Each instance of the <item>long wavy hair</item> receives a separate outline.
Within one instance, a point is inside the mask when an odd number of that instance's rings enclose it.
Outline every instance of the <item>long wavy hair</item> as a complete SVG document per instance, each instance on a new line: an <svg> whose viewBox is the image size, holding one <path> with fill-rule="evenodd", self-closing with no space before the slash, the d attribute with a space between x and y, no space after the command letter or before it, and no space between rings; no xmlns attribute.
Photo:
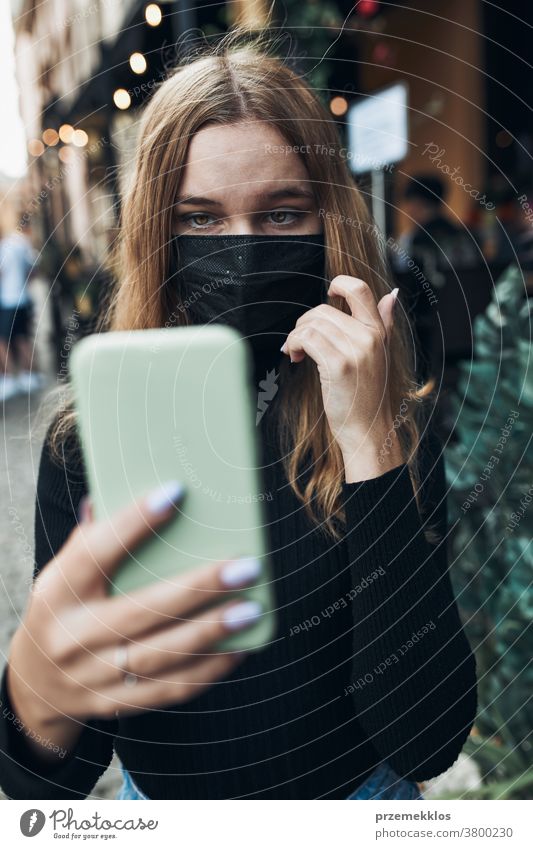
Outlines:
<svg viewBox="0 0 533 849"><path fill-rule="evenodd" d="M123 194L119 232L111 260L117 285L97 329L126 330L163 327L171 315L176 324L187 323L185 311L179 309L175 288L168 284L173 209L184 172L190 140L205 125L255 121L272 123L290 145L302 150L310 182L322 215L326 248L326 280L342 274L364 279L378 300L391 289L383 245L363 197L348 168L335 122L307 82L281 59L272 54L263 36L243 39L234 33L194 57L185 60L158 86L142 114L134 164ZM307 357L295 371L283 357L276 403L280 454L289 483L311 519L327 533L338 539L346 519L341 497L344 464L325 415L316 364ZM418 386L414 377L408 323L398 308L390 341L389 389L395 426L419 503L419 484L416 453L419 442L421 401L431 393L431 385ZM75 430L75 413L71 399L56 419L51 432L52 453L64 457L65 438ZM345 312L350 312L344 298L330 297L327 302Z"/></svg>

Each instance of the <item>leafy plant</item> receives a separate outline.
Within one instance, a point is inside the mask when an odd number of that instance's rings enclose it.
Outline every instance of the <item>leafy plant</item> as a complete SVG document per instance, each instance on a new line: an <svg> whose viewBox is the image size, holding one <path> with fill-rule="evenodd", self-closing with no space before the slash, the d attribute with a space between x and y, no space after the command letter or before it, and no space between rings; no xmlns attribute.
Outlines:
<svg viewBox="0 0 533 849"><path fill-rule="evenodd" d="M474 361L462 364L455 406L455 441L446 450L450 521L453 528L451 548L451 577L471 645L476 654L478 669L479 714L476 723L477 736L471 736L466 749L480 765L486 786L477 798L519 798L533 788L532 729L533 668L531 662L531 625L533 621L533 594L531 590L533 518L533 359L531 347L532 303L524 294L524 281L517 267L510 267L495 287L489 308L474 321Z"/></svg>

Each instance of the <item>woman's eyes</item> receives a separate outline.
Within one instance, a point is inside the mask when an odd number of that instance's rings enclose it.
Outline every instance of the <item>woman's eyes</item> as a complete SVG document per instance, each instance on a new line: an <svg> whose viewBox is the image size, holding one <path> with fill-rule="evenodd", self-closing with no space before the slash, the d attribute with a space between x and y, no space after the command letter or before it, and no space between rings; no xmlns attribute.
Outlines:
<svg viewBox="0 0 533 849"><path fill-rule="evenodd" d="M278 209L270 212L265 215L267 222L276 226L286 226L299 220L307 213L300 211ZM178 219L184 223L189 225L192 229L205 229L220 221L210 214L204 213L194 213L182 216Z"/></svg>
<svg viewBox="0 0 533 849"><path fill-rule="evenodd" d="M280 216L285 220L280 220L278 218L272 222L276 225L283 225L289 223L293 223L298 220L302 218L305 213L301 212L295 212L291 210L275 210L269 213L268 213L267 217L276 216ZM287 217L291 217L290 221L286 221Z"/></svg>
<svg viewBox="0 0 533 849"><path fill-rule="evenodd" d="M201 228L208 225L206 221L198 223L198 219L207 219L213 217L206 214L199 213L197 214L191 214L180 218L181 221L191 224L191 226Z"/></svg>

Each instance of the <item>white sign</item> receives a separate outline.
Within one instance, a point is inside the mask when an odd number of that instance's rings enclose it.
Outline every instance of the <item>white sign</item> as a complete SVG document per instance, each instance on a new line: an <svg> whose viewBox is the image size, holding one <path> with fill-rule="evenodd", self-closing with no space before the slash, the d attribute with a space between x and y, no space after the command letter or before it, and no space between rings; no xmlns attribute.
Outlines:
<svg viewBox="0 0 533 849"><path fill-rule="evenodd" d="M398 83L382 91L368 95L363 99L351 106L347 114L349 158L352 170L358 173L381 169L404 158L408 151L407 88L406 83Z"/></svg>

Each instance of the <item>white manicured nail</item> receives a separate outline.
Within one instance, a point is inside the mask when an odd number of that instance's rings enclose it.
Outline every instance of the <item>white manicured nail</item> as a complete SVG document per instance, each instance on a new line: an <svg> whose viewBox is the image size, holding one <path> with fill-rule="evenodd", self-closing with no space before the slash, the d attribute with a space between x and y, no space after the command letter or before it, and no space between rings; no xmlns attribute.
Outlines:
<svg viewBox="0 0 533 849"><path fill-rule="evenodd" d="M244 585L252 582L257 579L261 571L262 566L260 561L254 557L243 557L225 564L221 571L221 580L224 586L229 587L235 587Z"/></svg>
<svg viewBox="0 0 533 849"><path fill-rule="evenodd" d="M244 601L231 607L224 611L223 617L226 627L230 630L238 630L245 627L258 619L262 612L262 607L257 601Z"/></svg>
<svg viewBox="0 0 533 849"><path fill-rule="evenodd" d="M155 514L166 512L171 505L175 505L182 497L185 491L184 485L177 481L171 480L149 493L146 500L149 511Z"/></svg>

